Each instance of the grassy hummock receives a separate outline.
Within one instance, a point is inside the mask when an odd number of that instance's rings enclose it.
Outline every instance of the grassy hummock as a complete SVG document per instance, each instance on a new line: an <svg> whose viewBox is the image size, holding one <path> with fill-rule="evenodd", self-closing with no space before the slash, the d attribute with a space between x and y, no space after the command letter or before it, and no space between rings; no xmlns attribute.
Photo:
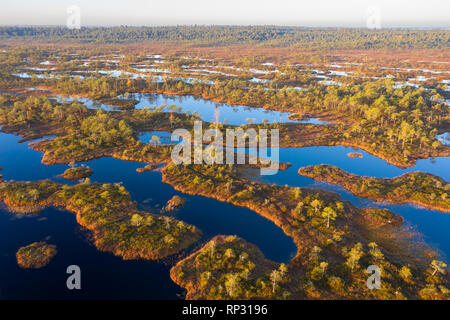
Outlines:
<svg viewBox="0 0 450 320"><path fill-rule="evenodd" d="M49 264L52 258L57 254L57 250L55 245L51 245L44 242L35 242L31 244L21 248L17 251L16 256L18 265L23 268L41 268Z"/></svg>
<svg viewBox="0 0 450 320"><path fill-rule="evenodd" d="M93 172L92 168L86 167L77 167L75 168L70 168L65 171L61 176L66 179L71 180L80 180L91 176Z"/></svg>
<svg viewBox="0 0 450 320"><path fill-rule="evenodd" d="M210 300L239 299L274 299L287 298L290 294L284 287L288 280L287 266L275 263L266 259L260 250L255 246L236 236L216 236L200 249L174 266L171 270L171 278L179 285L185 287L188 291L186 299L206 299Z"/></svg>

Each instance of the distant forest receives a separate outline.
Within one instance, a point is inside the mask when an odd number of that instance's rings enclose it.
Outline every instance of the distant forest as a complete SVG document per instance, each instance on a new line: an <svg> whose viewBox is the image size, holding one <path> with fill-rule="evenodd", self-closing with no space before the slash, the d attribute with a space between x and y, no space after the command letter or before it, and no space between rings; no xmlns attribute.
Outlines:
<svg viewBox="0 0 450 320"><path fill-rule="evenodd" d="M184 26L162 27L122 27L84 27L78 30L64 27L0 27L0 40L32 40L48 42L103 43L121 43L154 42L181 44L196 46L213 46L243 44L280 47L287 46L312 49L367 49L398 48L407 49L448 48L450 43L450 30L440 29L425 30L411 29L388 29L374 30L363 28L316 28L265 26Z"/></svg>

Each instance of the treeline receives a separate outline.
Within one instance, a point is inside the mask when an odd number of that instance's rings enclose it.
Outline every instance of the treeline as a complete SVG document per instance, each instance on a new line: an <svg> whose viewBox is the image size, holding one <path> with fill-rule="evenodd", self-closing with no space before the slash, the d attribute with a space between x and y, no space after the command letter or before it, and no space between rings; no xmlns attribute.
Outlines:
<svg viewBox="0 0 450 320"><path fill-rule="evenodd" d="M63 27L0 27L0 39L28 39L57 42L96 43L131 43L145 41L151 41L171 43L188 43L192 45L208 45L259 44L269 46L292 46L311 49L360 49L383 48L442 48L449 47L450 39L450 30L431 30L393 29L374 30L362 28L314 28L270 26L178 26L156 27L84 27L80 29L70 29Z"/></svg>

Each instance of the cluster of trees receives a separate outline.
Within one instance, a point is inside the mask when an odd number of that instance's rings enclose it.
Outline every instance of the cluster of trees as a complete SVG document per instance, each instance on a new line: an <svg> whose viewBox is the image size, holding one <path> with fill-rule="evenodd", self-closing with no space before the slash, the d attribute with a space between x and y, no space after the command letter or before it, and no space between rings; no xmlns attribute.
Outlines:
<svg viewBox="0 0 450 320"><path fill-rule="evenodd" d="M375 136L384 140L388 143L400 144L403 150L406 144L410 147L415 146L419 149L423 147L436 149L441 144L434 138L438 132L436 128L440 128L450 121L449 114L449 106L441 102L443 97L435 92L428 92L423 89L401 88L396 88L392 80L388 79L377 83L368 83L363 86L333 88L329 88L323 98L325 108L348 114L358 119L358 123L353 124L350 135L356 135Z"/></svg>
<svg viewBox="0 0 450 320"><path fill-rule="evenodd" d="M87 80L65 78L45 80L46 84L57 87L59 91L69 94L77 91L101 99L112 100L115 94L136 91L168 92L182 94L191 94L228 103L287 110L299 113L332 114L344 120L339 127L331 126L322 129L331 133L325 138L335 143L349 141L390 158L394 157L389 150L395 150L395 163L407 162L419 155L437 154L443 148L441 143L435 138L441 128L445 128L450 123L449 106L443 102L441 95L435 91L406 87L397 87L391 79L364 82L350 86L325 86L316 82L310 84L307 91L294 90L286 87L276 90L270 90L261 86L246 88L243 81L239 79L216 81L214 86L199 82L192 84L168 78L161 83L142 79L135 79L91 78ZM36 116L31 107L17 105L9 117L10 121L20 122L28 119L33 121ZM84 114L76 103L66 116L59 106L54 111L55 122L65 118L75 124ZM142 112L132 116L136 120L143 116L154 124L157 118L148 111ZM39 101L35 99L27 104L44 105L51 109L51 103L45 100ZM171 127L180 123L178 117L172 114L169 119ZM117 99L132 107L135 100ZM140 128L146 121L138 120ZM291 132L286 132L285 136L291 136ZM331 134L335 130L338 134ZM185 120L180 124L186 124ZM157 109L152 111L162 111Z"/></svg>
<svg viewBox="0 0 450 320"><path fill-rule="evenodd" d="M392 29L372 30L364 28L314 28L270 26L189 26L145 27L84 27L78 30L61 27L16 27L0 27L0 36L4 39L30 39L50 42L105 43L130 43L146 41L151 41L171 43L188 43L192 45L205 45L260 44L270 46L293 46L311 49L398 48L443 48L448 47L450 34L448 30L430 30Z"/></svg>
<svg viewBox="0 0 450 320"><path fill-rule="evenodd" d="M99 110L95 116L88 117L82 121L79 131L79 133L96 146L113 146L125 144L128 142L134 142L133 129L125 120L118 120Z"/></svg>
<svg viewBox="0 0 450 320"><path fill-rule="evenodd" d="M44 180L39 183L27 182L22 182L10 183L4 182L0 183L0 194L2 197L2 199L7 199L9 203L19 207L22 206L26 206L31 203L32 204L43 201L58 190L58 186L48 180Z"/></svg>
<svg viewBox="0 0 450 320"><path fill-rule="evenodd" d="M30 96L25 99L18 97L8 96L0 96L0 122L4 123L11 126L16 125L29 126L41 123L53 123L58 127L63 125L65 126L74 127L79 126L84 118L90 113L86 106L80 103L76 102L69 104L60 104L44 96Z"/></svg>
<svg viewBox="0 0 450 320"><path fill-rule="evenodd" d="M94 99L108 99L117 97L118 93L127 91L127 80L121 80L107 77L95 78L88 77L85 81L78 77L73 78L69 77L53 81L55 89L68 95L74 95L85 94Z"/></svg>
<svg viewBox="0 0 450 320"><path fill-rule="evenodd" d="M78 221L96 233L96 245L101 249L110 251L127 259L145 258L150 259L158 259L173 254L195 242L200 236L200 231L193 226L169 217L158 216L136 210L136 204L132 203L128 191L120 184L100 184L87 182L71 187L65 187L54 196L58 199L62 199L79 212Z"/></svg>
<svg viewBox="0 0 450 320"><path fill-rule="evenodd" d="M194 114L190 115L186 113L180 113L178 108L175 106L163 106L153 108L145 107L141 109L136 109L129 113L129 118L127 115L127 120L136 128L138 128L143 131L152 129L165 130L171 131L175 128L186 128L188 129L192 127L194 121L202 121L199 117Z"/></svg>
<svg viewBox="0 0 450 320"><path fill-rule="evenodd" d="M75 159L90 159L96 154L100 154L106 150L117 147L134 146L136 143L135 135L132 127L124 120L118 120L99 110L96 115L85 118L82 122L80 126L65 136L55 138L44 145L42 149L47 152L46 156L51 158L56 161L71 162Z"/></svg>
<svg viewBox="0 0 450 320"><path fill-rule="evenodd" d="M217 236L192 256L178 263L171 271L171 276L174 281L183 286L191 288L188 293L187 299L196 299L227 300L234 299L288 299L291 295L285 285L289 280L287 267L283 264L279 265L266 260L258 248L235 236Z"/></svg>
<svg viewBox="0 0 450 320"><path fill-rule="evenodd" d="M83 166L79 167L73 167L66 170L61 176L66 179L73 180L79 180L84 179L92 175L93 171L91 168Z"/></svg>
<svg viewBox="0 0 450 320"><path fill-rule="evenodd" d="M265 76L275 77L271 83L263 86L253 84L249 86L244 75L225 80L218 75L213 85L200 81L192 83L174 78L167 77L161 82L149 77L145 79L126 79L106 77L84 79L67 77L48 79L36 79L32 80L55 88L60 92L68 94L84 94L96 99L124 105L127 109L132 108L136 100L120 99L114 98L120 93L147 91L165 93L190 94L227 103L286 110L303 113L330 113L345 119L347 123L339 128L339 139L354 141L380 154L389 154L389 149L394 148L399 164L418 154L433 154L443 145L434 137L449 125L449 107L443 100L445 91L428 90L406 86L399 88L391 78L374 81L357 81L350 85L335 85L327 86L311 80L311 76L294 68L287 68L281 73L271 73ZM290 81L301 82L307 85L308 90L295 90L286 86L277 86ZM196 60L180 59L174 57L168 60L168 65L184 63L200 63ZM19 121L27 117L28 110L19 110L20 114L12 114L10 118ZM242 65L251 65L256 61L241 61ZM69 113L77 115L77 109ZM20 56L29 53L25 51Z"/></svg>
<svg viewBox="0 0 450 320"><path fill-rule="evenodd" d="M417 203L429 207L445 211L450 211L450 199L449 195L450 189L450 184L437 176L421 172L413 172L391 179L386 178L362 177L348 173L335 166L325 165L318 165L301 168L298 173L319 180L323 180L334 183L340 184L358 196L365 196L379 201L408 202Z"/></svg>
<svg viewBox="0 0 450 320"><path fill-rule="evenodd" d="M156 110L147 108L131 111L112 111L92 110L77 102L59 104L45 96L31 97L8 95L0 96L0 123L7 132L14 132L25 137L34 139L54 134L57 137L38 142L34 147L38 150L45 151L43 161L48 164L59 163L71 163L75 161L84 161L107 155L117 157L125 160L142 161L157 163L168 160L170 156L171 146L143 144L137 139L138 131L143 130L171 130L179 126L189 128L198 117L172 112L160 112ZM88 168L74 168L68 177L78 176L79 171L88 171ZM173 110L170 108L160 107L165 110Z"/></svg>

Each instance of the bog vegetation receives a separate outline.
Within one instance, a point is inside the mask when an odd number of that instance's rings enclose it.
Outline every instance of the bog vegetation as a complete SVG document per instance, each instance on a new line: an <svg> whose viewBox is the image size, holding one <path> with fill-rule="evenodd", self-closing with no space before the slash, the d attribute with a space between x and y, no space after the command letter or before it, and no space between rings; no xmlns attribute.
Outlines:
<svg viewBox="0 0 450 320"><path fill-rule="evenodd" d="M281 147L342 145L359 147L397 166L412 166L417 159L450 155L450 147L438 139L439 134L449 131L450 123L447 59L449 30L382 30L281 28L280 27L245 27L83 28L79 30L52 28L0 27L0 35L6 42L0 54L0 123L2 132L13 133L29 140L45 138L32 144L33 148L44 152L42 162L46 164L82 162L106 156L147 163L139 172L162 167L163 180L182 192L209 197L251 209L277 224L297 245L297 256L286 265L271 262L254 246L236 237L218 236L176 264L171 272L172 279L188 290L188 299L343 299L449 299L449 277L443 259L419 239L418 235L404 226L400 216L387 210L372 208L357 208L336 194L322 190L264 184L247 179L253 167L225 165L175 165L170 163L172 146L161 144L154 138L150 144L139 141L139 133L156 131L172 131L177 128L192 129L193 122L201 118L195 113L183 113L177 106L152 106L151 94L190 95L219 103L288 111L292 122L263 121L256 124L251 118L239 127L279 129ZM0 180L0 198L15 212L38 212L48 206L61 206L77 214L77 221L91 232L96 247L127 259L161 259L189 248L201 238L201 232L197 228L169 216L140 211L122 185L90 182L88 168L79 167L67 170L64 176L85 181L72 186L46 181L24 182ZM391 179L352 176L335 167L315 166L299 171L314 178L339 183L358 195L375 199L417 203L448 211L448 183L439 177L418 172ZM365 269L370 265L380 266L385 281L381 290L367 290ZM51 50L43 46L23 46L15 43L28 39L62 41ZM121 46L117 43L155 42L163 54L149 55L143 45ZM174 197L161 212L166 213L184 204L184 198ZM323 51L330 47L352 49L383 48L379 51ZM234 128L239 126L203 121L203 127ZM148 104L142 107L134 94L148 94ZM240 45L246 57L236 57L236 48L223 45ZM313 117L323 120L322 124L300 122Z"/></svg>
<svg viewBox="0 0 450 320"><path fill-rule="evenodd" d="M23 268L32 268L36 269L41 268L45 266L50 263L51 259L57 254L57 250L55 245L51 245L44 242L35 242L31 244L23 247L22 247L17 251L16 256L18 265Z"/></svg>
<svg viewBox="0 0 450 320"><path fill-rule="evenodd" d="M13 211L25 208L29 211L37 211L48 206L61 206L77 214L77 222L92 232L96 247L104 251L109 251L125 259L160 259L174 254L188 247L200 238L201 232L195 227L167 216L161 216L137 210L136 203L132 202L128 191L120 184L106 184L92 183L88 178L83 182L74 186L62 185L47 180L34 182L0 182L0 197Z"/></svg>
<svg viewBox="0 0 450 320"><path fill-rule="evenodd" d="M253 210L277 224L288 235L292 237L298 249L297 254L284 271L276 274L270 291L270 269L278 269L273 267L264 268L264 259L246 250L247 256L254 257L249 260L237 258L242 256L242 251L225 243L218 252L227 251L233 252L232 259L210 253L214 244L206 246L181 262L172 271L172 278L188 289L188 296L214 299L243 297L248 298L309 298L313 299L338 298L412 299L416 298L433 299L445 299L449 297L447 272L435 272L435 265L445 265L438 256L423 243L417 241L414 234L402 225L402 218L387 210L371 208L359 209L344 201L336 194L320 190L277 186L250 181L243 177L241 169L228 165L216 166L196 165L168 165L163 171L163 180L186 193L211 197ZM369 290L365 283L366 276L365 269L371 265L380 266L388 280L380 290ZM257 276L246 279L246 274L253 269L249 261L266 271L255 269ZM213 266L210 274L206 272L216 258L221 260L216 271ZM226 289L230 281L237 287L235 291ZM410 245L412 241L416 243L414 248Z"/></svg>
<svg viewBox="0 0 450 320"><path fill-rule="evenodd" d="M391 179L385 178L363 177L348 173L335 166L323 165L304 167L299 170L300 175L307 176L317 180L322 180L342 185L356 195L369 198L380 201L390 201L400 203L413 203L444 211L450 211L450 200L449 196L450 188L450 183L435 175L419 172L406 173L398 177Z"/></svg>

